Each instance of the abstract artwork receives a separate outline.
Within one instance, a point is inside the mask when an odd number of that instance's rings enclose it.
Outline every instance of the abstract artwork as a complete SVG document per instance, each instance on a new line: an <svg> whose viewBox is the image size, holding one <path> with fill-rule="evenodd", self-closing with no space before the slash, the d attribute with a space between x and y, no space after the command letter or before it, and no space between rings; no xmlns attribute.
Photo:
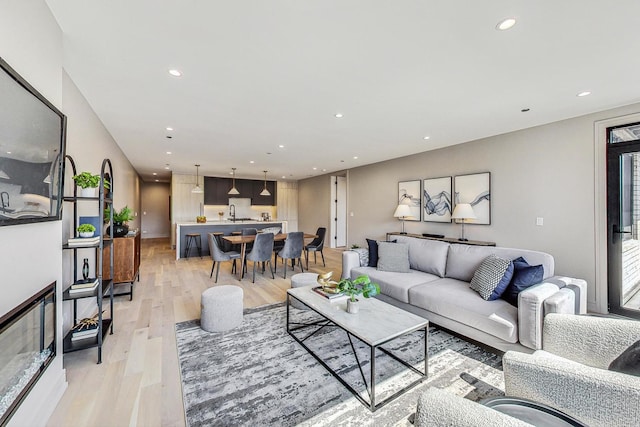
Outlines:
<svg viewBox="0 0 640 427"><path fill-rule="evenodd" d="M403 181L398 183L398 204L408 204L411 210L412 216L404 219L407 221L421 221L421 201L420 180L415 180L413 181Z"/></svg>
<svg viewBox="0 0 640 427"><path fill-rule="evenodd" d="M452 186L452 176L447 177L423 179L423 198L422 202L423 216L423 221L432 222L451 222L452 204L451 192Z"/></svg>
<svg viewBox="0 0 640 427"><path fill-rule="evenodd" d="M469 220L469 224L480 224L487 225L491 224L490 172L456 176L454 177L454 208L456 203L470 203L476 216L476 220Z"/></svg>

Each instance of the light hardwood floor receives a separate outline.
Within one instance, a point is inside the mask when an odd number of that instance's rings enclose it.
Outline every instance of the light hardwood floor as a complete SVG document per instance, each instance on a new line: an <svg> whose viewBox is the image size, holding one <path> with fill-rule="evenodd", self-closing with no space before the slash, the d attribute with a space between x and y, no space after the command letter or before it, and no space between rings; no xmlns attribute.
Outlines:
<svg viewBox="0 0 640 427"><path fill-rule="evenodd" d="M215 283L209 277L212 261L207 257L175 261L175 251L171 249L168 239L142 239L140 282L136 282L133 301L128 301L128 297L117 297L114 305L115 319L115 333L107 336L103 349L103 364L97 365L97 349L90 349L64 355L64 365L69 387L48 422L48 426L184 426L185 422L175 337L175 323L200 317L200 294ZM248 276L239 282L236 276L230 274L232 263L222 263L217 285L227 284L240 285L244 291L244 308L284 301L292 273L289 269L286 280L282 278L282 264L278 266L276 279L257 273L255 285ZM325 248L326 268L320 260L314 266L312 254L309 267L311 272L334 271L334 277L340 277L342 250ZM249 274L253 266L249 262Z"/></svg>

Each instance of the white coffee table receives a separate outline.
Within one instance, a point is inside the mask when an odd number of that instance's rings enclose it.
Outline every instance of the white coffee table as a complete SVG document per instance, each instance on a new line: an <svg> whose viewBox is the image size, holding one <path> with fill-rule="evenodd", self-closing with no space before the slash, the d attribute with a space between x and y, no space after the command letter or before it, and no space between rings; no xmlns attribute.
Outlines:
<svg viewBox="0 0 640 427"><path fill-rule="evenodd" d="M360 297L360 308L357 314L346 313L346 300L338 302L332 302L312 290L313 286L295 288L287 290L287 332L352 393L362 403L369 408L372 412L416 386L426 379L428 375L428 320L374 298L367 299ZM346 332L370 399L368 401L323 361L320 356L310 349L304 341L321 329L328 326L338 327ZM377 348L417 374L419 378L379 403L376 403L375 392L376 352ZM418 330L424 330L424 373L380 346L399 337ZM327 320L309 323L295 323L290 321L291 303L291 298L295 299ZM370 359L371 379L369 386L362 370L362 366L353 346L352 335L370 347L371 351ZM298 337L295 333L305 329L310 332L303 338Z"/></svg>

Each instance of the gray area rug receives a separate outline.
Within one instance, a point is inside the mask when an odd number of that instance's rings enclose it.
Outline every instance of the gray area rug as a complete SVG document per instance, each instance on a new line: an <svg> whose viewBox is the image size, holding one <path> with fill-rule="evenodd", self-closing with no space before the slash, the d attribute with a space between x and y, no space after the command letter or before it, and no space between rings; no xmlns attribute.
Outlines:
<svg viewBox="0 0 640 427"><path fill-rule="evenodd" d="M177 323L176 334L186 416L188 426L274 425L281 426L303 425L316 426L356 425L361 426L385 425L410 426L409 418L414 414L419 393L430 386L448 390L473 400L502 395L504 390L500 357L440 330L429 328L429 377L421 384L373 413L359 402L353 395L286 332L286 308L282 303L245 311L243 325L223 333L208 333L199 328L199 320ZM368 396L345 332L337 328L325 328L305 342L364 396ZM376 359L376 401L380 401L419 377L379 350ZM383 346L422 371L423 332L416 332ZM368 382L370 349L355 338L354 343ZM319 318L314 312L292 309L292 317L301 322Z"/></svg>

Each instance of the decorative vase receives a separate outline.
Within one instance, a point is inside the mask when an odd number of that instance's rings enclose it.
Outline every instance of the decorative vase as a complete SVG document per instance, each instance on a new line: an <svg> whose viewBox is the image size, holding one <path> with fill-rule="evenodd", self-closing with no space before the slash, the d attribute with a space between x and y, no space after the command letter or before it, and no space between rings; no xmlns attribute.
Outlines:
<svg viewBox="0 0 640 427"><path fill-rule="evenodd" d="M347 312L353 314L357 314L359 310L359 307L358 300L354 301L351 301L351 299L348 299L347 302Z"/></svg>
<svg viewBox="0 0 640 427"><path fill-rule="evenodd" d="M95 187L88 187L86 188L81 188L81 197L96 197L96 192L97 188Z"/></svg>
<svg viewBox="0 0 640 427"><path fill-rule="evenodd" d="M81 232L79 233L80 237L85 238L89 238L94 236L94 232L90 232L88 231L86 232Z"/></svg>
<svg viewBox="0 0 640 427"><path fill-rule="evenodd" d="M127 224L114 224L113 229L113 237L122 237L128 234L129 228ZM111 227L107 227L107 235L110 235L111 231Z"/></svg>
<svg viewBox="0 0 640 427"><path fill-rule="evenodd" d="M82 269L82 271L83 279L86 280L89 278L89 269L88 258L84 258Z"/></svg>

